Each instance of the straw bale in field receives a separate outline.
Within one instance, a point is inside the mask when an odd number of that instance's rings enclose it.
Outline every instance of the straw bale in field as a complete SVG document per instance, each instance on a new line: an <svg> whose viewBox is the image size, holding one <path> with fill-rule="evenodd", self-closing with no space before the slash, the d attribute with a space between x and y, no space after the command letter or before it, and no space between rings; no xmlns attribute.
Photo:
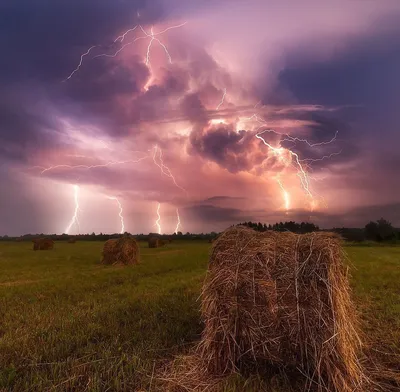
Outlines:
<svg viewBox="0 0 400 392"><path fill-rule="evenodd" d="M208 271L202 293L202 316L205 326L198 349L198 353L209 373L218 376L238 371L255 371L269 367L300 374L306 379L306 387L320 391L345 392L359 390L365 377L358 360L358 355L361 344L357 330L357 322L351 297L346 267L339 237L330 233L315 233L299 235L288 232L278 233L270 231L262 233L240 226L227 230L219 236L212 247Z"/></svg>
<svg viewBox="0 0 400 392"><path fill-rule="evenodd" d="M110 265L121 264L125 265L132 264L138 264L140 256L139 246L135 239L129 236L124 236L121 238L115 239L111 239L105 242L103 249L103 253L102 262L104 264L112 264Z"/></svg>
<svg viewBox="0 0 400 392"><path fill-rule="evenodd" d="M166 242L161 239L157 237L150 237L148 240L148 244L149 248L156 248L160 247L165 246Z"/></svg>
<svg viewBox="0 0 400 392"><path fill-rule="evenodd" d="M54 247L54 241L49 238L41 238L37 239L34 239L33 242L33 250L52 250Z"/></svg>

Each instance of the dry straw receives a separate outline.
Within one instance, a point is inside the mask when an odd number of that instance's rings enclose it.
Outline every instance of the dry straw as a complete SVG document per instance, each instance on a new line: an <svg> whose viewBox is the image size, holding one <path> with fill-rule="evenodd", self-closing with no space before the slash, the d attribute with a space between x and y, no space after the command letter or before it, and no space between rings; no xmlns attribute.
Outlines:
<svg viewBox="0 0 400 392"><path fill-rule="evenodd" d="M232 373L251 374L265 374L277 370L294 390L342 392L364 391L369 390L369 382L358 359L362 345L359 336L355 310L352 302L344 253L338 236L323 232L299 235L288 232L284 233L269 232L259 233L245 227L239 226L227 230L213 243L208 271L202 292L202 316L204 327L201 341L195 351L195 355L187 359L193 364L190 370L177 361L166 378L173 391L197 391L214 390L217 381Z"/></svg>
<svg viewBox="0 0 400 392"><path fill-rule="evenodd" d="M138 264L140 256L139 248L138 244L134 238L127 236L117 239L111 239L105 242L104 246L103 251L102 263L111 265L120 264L126 265L131 264Z"/></svg>
<svg viewBox="0 0 400 392"><path fill-rule="evenodd" d="M41 238L37 239L34 239L33 242L33 250L52 250L54 247L54 241L49 238Z"/></svg>

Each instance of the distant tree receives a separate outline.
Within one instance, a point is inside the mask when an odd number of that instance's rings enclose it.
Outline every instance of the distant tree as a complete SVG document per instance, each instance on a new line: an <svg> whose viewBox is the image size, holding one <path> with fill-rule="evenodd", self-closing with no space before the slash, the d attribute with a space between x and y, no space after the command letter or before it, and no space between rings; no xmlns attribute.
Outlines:
<svg viewBox="0 0 400 392"><path fill-rule="evenodd" d="M366 238L371 240L378 241L384 241L393 239L396 237L396 233L391 223L383 218L382 218L375 222L371 221L365 227L365 234Z"/></svg>

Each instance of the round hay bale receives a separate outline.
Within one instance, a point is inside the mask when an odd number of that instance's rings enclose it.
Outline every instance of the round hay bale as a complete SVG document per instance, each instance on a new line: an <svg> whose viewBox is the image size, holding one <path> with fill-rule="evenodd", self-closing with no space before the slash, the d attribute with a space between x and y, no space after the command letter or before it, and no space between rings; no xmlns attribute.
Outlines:
<svg viewBox="0 0 400 392"><path fill-rule="evenodd" d="M68 241L69 244L73 244L76 243L76 239L74 238L69 238Z"/></svg>
<svg viewBox="0 0 400 392"><path fill-rule="evenodd" d="M41 238L32 240L33 242L33 250L52 250L54 247L54 241L49 238Z"/></svg>
<svg viewBox="0 0 400 392"><path fill-rule="evenodd" d="M132 264L139 264L140 255L139 246L137 242L134 238L127 236L123 237L118 239L111 239L105 242L103 249L102 263L110 265L121 264L125 265Z"/></svg>
<svg viewBox="0 0 400 392"><path fill-rule="evenodd" d="M200 354L210 373L220 375L236 371L275 367L294 371L304 376L309 386L316 386L318 391L350 392L357 389L365 377L357 357L361 344L357 331L357 323L353 305L350 296L350 288L339 236L329 233L315 233L299 235L291 233L256 232L251 229L240 226L229 229L219 236L212 247L208 271L202 293L202 316L205 326L199 348Z"/></svg>
<svg viewBox="0 0 400 392"><path fill-rule="evenodd" d="M156 237L150 237L148 240L148 244L149 248L158 248L160 245L160 239Z"/></svg>

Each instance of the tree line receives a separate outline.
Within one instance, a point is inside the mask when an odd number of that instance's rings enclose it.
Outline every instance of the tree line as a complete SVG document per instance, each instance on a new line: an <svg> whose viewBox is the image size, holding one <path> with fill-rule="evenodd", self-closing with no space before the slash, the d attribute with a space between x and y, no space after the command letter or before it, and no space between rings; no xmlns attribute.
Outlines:
<svg viewBox="0 0 400 392"><path fill-rule="evenodd" d="M394 228L392 224L384 218L378 220L369 222L364 228L335 228L322 231L332 231L341 235L345 240L350 241L361 242L367 240L382 242L392 242L400 240L400 229ZM263 232L269 230L281 232L288 231L300 234L321 231L320 227L310 222L304 222L298 223L293 221L283 222L278 222L274 224L268 224L249 221L237 224L246 226L255 230ZM28 234L18 237L0 236L0 241L8 241L12 240L21 241L31 241L35 238L42 237L48 237L56 241L67 241L73 238L78 241L105 241L109 239L118 238L123 234L98 234L94 233L88 234L71 235L65 234ZM165 234L161 235L156 233L142 234L135 234L134 237L140 241L147 241L149 237L157 236L165 240L211 240L217 237L219 233L215 232L203 233L178 232L170 235ZM126 232L125 234L131 234Z"/></svg>
<svg viewBox="0 0 400 392"><path fill-rule="evenodd" d="M249 222L240 223L239 225L246 226L253 229L257 231L263 232L268 230L279 231L279 232L288 231L301 234L318 231L320 230L318 226L314 224L309 222L305 222L297 223L293 221L276 223L272 225L271 224L267 225L260 222L257 223L249 221Z"/></svg>

